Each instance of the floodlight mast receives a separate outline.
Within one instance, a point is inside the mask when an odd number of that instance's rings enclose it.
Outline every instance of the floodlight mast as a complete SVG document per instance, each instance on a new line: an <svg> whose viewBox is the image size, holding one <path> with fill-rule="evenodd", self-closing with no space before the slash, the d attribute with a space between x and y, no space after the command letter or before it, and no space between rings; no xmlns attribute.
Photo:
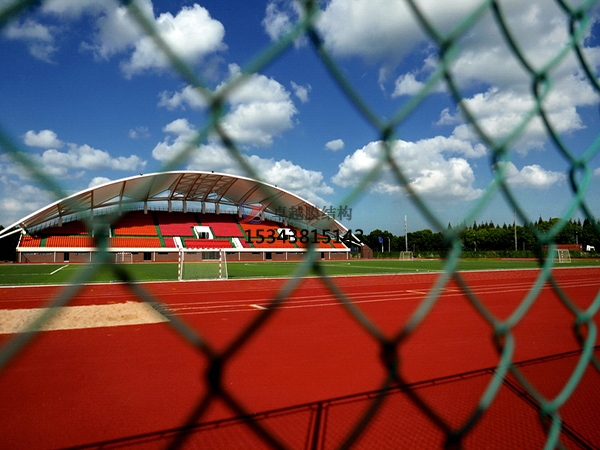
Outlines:
<svg viewBox="0 0 600 450"><path fill-rule="evenodd" d="M404 219L405 229L405 251L408 251L408 236L407 238L408 233L407 216L406 214L405 217L405 221Z"/></svg>

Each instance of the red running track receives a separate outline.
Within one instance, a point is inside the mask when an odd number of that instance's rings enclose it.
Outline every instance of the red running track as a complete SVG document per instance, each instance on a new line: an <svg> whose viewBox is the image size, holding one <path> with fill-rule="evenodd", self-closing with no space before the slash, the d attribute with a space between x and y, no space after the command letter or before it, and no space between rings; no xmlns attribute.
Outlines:
<svg viewBox="0 0 600 450"><path fill-rule="evenodd" d="M108 441L124 444L133 436L156 436L182 426L206 395L207 356L184 339L166 323L42 332L0 374L0 448L26 449L89 446ZM316 278L305 279L257 331L235 351L225 365L221 387L250 413L259 413L377 390L385 379L378 342ZM450 282L423 322L399 348L400 372L407 383L419 383L497 366L498 356L492 341L492 327L477 313L455 282ZM287 280L258 280L143 284L139 286L159 299L217 352L225 351L251 322L261 315ZM439 274L335 278L335 283L371 323L388 337L400 330L425 298ZM580 348L572 332L573 317L547 286L513 331L517 344L513 360L517 362L563 354ZM529 291L538 271L467 272L462 275L479 300L500 320L509 317ZM439 414L455 427L466 420L491 379L489 374L469 384L457 382L444 389L424 390L422 395ZM600 292L600 269L567 269L554 271L557 281L580 309L588 306ZM0 288L0 309L33 308L42 307L64 287L32 287L28 288ZM598 405L600 387L598 374L589 366L585 377L587 415L579 419L583 442L600 444L596 423L600 420ZM527 377L547 397L555 396L566 382L578 358L572 356L553 363L551 375L545 370L528 370ZM122 284L85 286L69 306L117 303L136 300L131 291ZM213 401L196 423L213 423L236 415L219 400ZM544 445L540 430L531 442L516 431L516 442L523 448ZM130 441L134 447L162 448L170 438L166 435L151 442ZM318 441L323 448L333 447L331 427ZM431 444L440 445L440 432L433 427ZM420 412L409 402L402 409L416 415ZM492 448L506 448L507 444L488 442ZM12 336L0 335L0 344L6 343ZM451 405L462 405L450 418ZM377 448L395 448L381 441ZM238 448L255 447L244 441ZM503 387L497 403L507 395ZM358 412L351 413L354 422Z"/></svg>

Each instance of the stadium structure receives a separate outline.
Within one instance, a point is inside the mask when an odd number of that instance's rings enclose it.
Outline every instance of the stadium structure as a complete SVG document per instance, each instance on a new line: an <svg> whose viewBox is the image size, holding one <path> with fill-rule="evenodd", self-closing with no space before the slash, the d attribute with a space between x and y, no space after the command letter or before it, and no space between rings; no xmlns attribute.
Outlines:
<svg viewBox="0 0 600 450"><path fill-rule="evenodd" d="M228 261L300 260L311 247L321 259L349 259L352 251L368 257L370 249L359 242L351 232L332 215L294 194L274 185L248 178L220 173L193 171L175 171L135 176L113 181L78 192L42 208L0 231L0 238L20 232L17 248L17 263L82 263L93 262L100 249L110 253L116 262L176 261L183 250L198 260L213 259L225 251Z"/></svg>

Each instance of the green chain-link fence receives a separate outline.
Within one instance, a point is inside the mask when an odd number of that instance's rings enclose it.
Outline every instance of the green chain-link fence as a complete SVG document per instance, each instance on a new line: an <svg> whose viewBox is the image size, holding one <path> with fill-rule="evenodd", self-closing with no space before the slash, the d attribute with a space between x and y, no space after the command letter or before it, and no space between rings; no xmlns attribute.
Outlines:
<svg viewBox="0 0 600 450"><path fill-rule="evenodd" d="M428 97L438 83L444 83L460 110L480 139L489 149L489 165L495 168L493 179L473 209L465 214L464 223L472 222L495 194L501 193L523 223L531 223L535 220L522 207L508 183L503 163L511 160L510 148L533 120L541 120L547 137L567 161L572 198L563 218L547 233L533 229L539 245L554 246L554 239L576 212L590 220L599 233L597 219L585 201L593 173L591 161L598 153L600 133L587 150L578 155L570 149L553 126L544 103L553 90L552 74L566 58L575 55L582 75L596 93L600 95L600 86L594 66L589 63L583 49L583 40L598 9L598 1L583 1L576 7L563 0L555 0L569 24L569 39L543 67L535 68L513 34L503 11L503 1L485 0L452 29L441 33L422 11L418 1L406 0L415 18L437 48L437 65L418 93L389 119L385 120L371 108L337 65L325 46L316 24L320 11L318 1L305 0L301 2L303 13L289 32L252 60L229 84L215 92L165 42L151 21L147 20L136 2L122 0L145 33L150 36L181 78L195 88L208 105L209 118L186 147L162 167L163 171L175 169L190 159L200 143L215 133L248 177L260 180L260 175L248 164L239 147L222 126L225 105L229 95L252 75L271 64L301 36L306 36L324 66L351 103L377 133L382 143L379 161L346 198L346 205L361 197L369 184L381 177L384 169L388 169L433 229L445 230L443 221L414 190L401 164L393 157L392 146L397 130ZM559 411L578 386L586 370L600 371L600 364L594 354L597 337L595 318L600 305L600 293L584 311L567 295L552 275L552 259L539 258L541 270L537 279L516 310L505 320L498 319L471 289L457 268L461 253L460 230L447 229L444 233L450 248L443 272L405 325L393 336L387 337L361 312L331 278L326 277L314 252L309 252L298 272L285 283L271 303L225 350L218 351L165 307L160 298L155 298L116 266L111 266L117 276L131 282L129 289L170 319L170 325L210 362L205 381L208 390L189 418L187 425L194 425L216 399L223 401L242 417L249 414L221 384L223 368L244 345L271 317L306 276L315 272L321 277L321 281L379 346L387 378L381 390L366 399L368 406L360 421L340 437L341 446L347 447L359 441L386 397L385 390L397 385L405 385L398 363L398 353L404 343L425 321L446 285L452 280L460 286L475 311L487 321L495 338L499 359L498 365L490 371L491 378L469 419L457 430L424 402L416 387L403 388L410 403L427 416L449 447L460 446L497 397L500 387L511 378L537 407L547 436L546 445L550 448L560 446L560 434L566 432ZM529 76L534 104L515 128L500 139L490 135L463 98L453 72L453 64L461 51L461 38L472 32L486 14L493 17L514 57ZM536 301L542 288L550 284L559 299L572 315L573 328L581 344L581 352L575 370L558 396L548 400L535 389L513 359L515 348L514 330ZM0 145L2 150L31 173L38 183L54 194L57 199L64 198L65 189L60 180L47 176L22 152L12 133L0 124ZM81 271L73 284L49 301L49 306L66 306L102 265L110 265L105 239L100 236L95 239L100 252L99 264ZM44 2L38 1L2 2L0 9L0 29L23 17ZM0 369L5 368L36 335L31 332L19 334L0 350ZM259 417L248 417L243 422L265 444L276 448L285 446L263 426ZM173 448L186 443L186 434L174 434ZM332 405L308 407L311 413L319 415ZM49 320L50 312L38 321Z"/></svg>

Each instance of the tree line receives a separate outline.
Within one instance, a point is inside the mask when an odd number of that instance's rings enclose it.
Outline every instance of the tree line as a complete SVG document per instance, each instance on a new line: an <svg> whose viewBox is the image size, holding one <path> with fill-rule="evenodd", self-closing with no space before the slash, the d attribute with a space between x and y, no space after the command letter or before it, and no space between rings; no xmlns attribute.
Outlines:
<svg viewBox="0 0 600 450"><path fill-rule="evenodd" d="M545 221L540 217L538 221L523 225L504 224L500 225L489 222L479 224L475 222L469 226L461 225L453 227L449 223L448 230L441 232L434 232L429 229L425 229L397 236L388 231L384 231L377 229L363 236L363 241L376 252L396 252L408 250L415 253L432 252L442 254L448 251L450 247L449 237L457 234L460 239L463 252L522 252L533 253L539 250L540 246L536 235L546 235L558 229L560 218L551 218ZM580 244L585 252L588 245L594 247L596 251L600 251L600 219L595 223L586 218L583 222L579 220L568 220L552 240L557 244Z"/></svg>

